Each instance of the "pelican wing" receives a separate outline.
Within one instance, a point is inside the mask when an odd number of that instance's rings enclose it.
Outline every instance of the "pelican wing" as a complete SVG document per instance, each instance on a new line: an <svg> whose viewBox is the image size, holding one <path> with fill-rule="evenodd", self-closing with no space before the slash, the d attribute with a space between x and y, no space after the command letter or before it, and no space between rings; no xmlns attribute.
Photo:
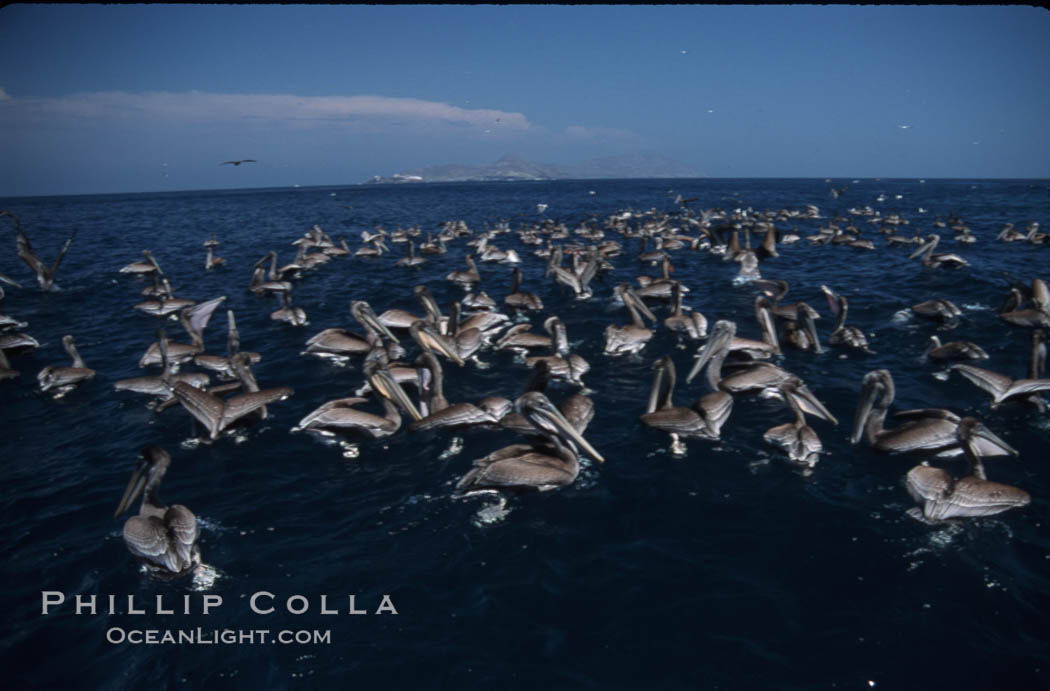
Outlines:
<svg viewBox="0 0 1050 691"><path fill-rule="evenodd" d="M174 550L182 566L181 570L192 564L193 558L194 546L199 536L199 526L193 513L183 505L172 505L165 514L164 520L171 538L171 546Z"/></svg>
<svg viewBox="0 0 1050 691"><path fill-rule="evenodd" d="M953 479L945 470L927 465L919 465L912 468L907 474L905 478L906 487L914 499L919 502L935 502L943 500L950 494L953 484Z"/></svg>
<svg viewBox="0 0 1050 691"><path fill-rule="evenodd" d="M469 403L457 403L409 424L409 431L422 431L448 427L499 422L485 411Z"/></svg>
<svg viewBox="0 0 1050 691"><path fill-rule="evenodd" d="M966 364L954 365L951 369L958 372L980 388L998 399L1009 389L1013 382L1009 377L996 372Z"/></svg>
<svg viewBox="0 0 1050 691"><path fill-rule="evenodd" d="M133 516L124 523L123 536L130 553L149 562L155 566L159 566L176 573L182 570L179 565L177 556L172 552L168 532L163 522L154 517Z"/></svg>
<svg viewBox="0 0 1050 691"><path fill-rule="evenodd" d="M967 517L974 517L998 514L1011 508L1024 506L1030 503L1030 495L1021 489L1004 484L969 476L959 480L951 494L938 509L938 518Z"/></svg>
<svg viewBox="0 0 1050 691"><path fill-rule="evenodd" d="M731 395L720 390L706 395L699 400L697 405L704 410L708 431L716 437L720 436L720 430L730 415L734 401Z"/></svg>
<svg viewBox="0 0 1050 691"><path fill-rule="evenodd" d="M996 397L996 402L1000 402L1013 397L1026 394L1050 391L1050 379L1021 379L1013 382L1011 386L999 396Z"/></svg>
<svg viewBox="0 0 1050 691"><path fill-rule="evenodd" d="M195 388L184 382L179 381L174 384L172 391L183 407L207 429L211 439L215 439L222 428L221 424L225 406L223 400L214 395Z"/></svg>
<svg viewBox="0 0 1050 691"><path fill-rule="evenodd" d="M534 487L543 488L571 484L576 477L575 464L568 464L563 460L539 452L528 446L525 451L520 448L524 445L515 445L494 453L501 455L498 459L477 467L462 478L457 485L457 489L493 487Z"/></svg>
<svg viewBox="0 0 1050 691"><path fill-rule="evenodd" d="M221 431L237 420L271 403L287 399L295 392L291 387L277 387L260 391L240 394L232 397L225 402L218 429Z"/></svg>

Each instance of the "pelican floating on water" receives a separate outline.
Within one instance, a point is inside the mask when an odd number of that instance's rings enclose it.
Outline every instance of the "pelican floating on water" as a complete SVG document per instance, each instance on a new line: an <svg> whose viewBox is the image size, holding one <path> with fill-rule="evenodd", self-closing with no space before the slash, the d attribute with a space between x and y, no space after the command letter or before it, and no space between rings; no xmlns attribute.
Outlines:
<svg viewBox="0 0 1050 691"><path fill-rule="evenodd" d="M971 474L957 480L944 470L923 464L914 467L906 474L905 483L909 493L923 507L910 510L908 514L926 522L936 522L959 518L977 517L997 514L1012 508L1021 507L1030 504L1030 496L1027 492L1012 486L987 480L978 445L979 439L998 438L973 416L960 419L956 429L957 440L970 464Z"/></svg>
<svg viewBox="0 0 1050 691"><path fill-rule="evenodd" d="M904 423L889 430L883 426L886 415L894 400L895 389L892 377L887 369L879 369L867 373L863 379L861 396L855 415L850 440L854 446L864 437L874 450L883 453L897 454L902 453L917 454L940 458L956 457L964 453L957 439L957 428L961 418L950 411L942 409L920 409L898 412L895 417L906 419ZM1014 449L994 435L979 434L973 439L980 456L1018 455Z"/></svg>
<svg viewBox="0 0 1050 691"><path fill-rule="evenodd" d="M824 284L820 287L827 299L830 311L837 318L827 342L834 345L842 344L868 354L872 354L866 336L859 328L851 326L844 326L848 311L848 300Z"/></svg>
<svg viewBox="0 0 1050 691"><path fill-rule="evenodd" d="M464 494L480 491L510 489L529 489L548 490L571 484L579 473L578 447L600 463L605 460L551 402L544 394L532 390L515 400L515 410L533 425L535 434L543 437L547 443L516 444L506 447L474 461L474 468L455 485L458 492Z"/></svg>
<svg viewBox="0 0 1050 691"><path fill-rule="evenodd" d="M54 398L60 398L74 389L79 383L95 376L95 370L87 367L79 353L75 345L72 335L65 335L62 339L63 347L72 360L72 366L66 367L45 366L37 375L40 391L45 392L54 389Z"/></svg>
<svg viewBox="0 0 1050 691"><path fill-rule="evenodd" d="M719 440L721 429L732 411L733 399L730 394L716 390L698 399L692 407L674 406L672 400L676 377L675 366L670 356L664 356L654 363L655 372L646 413L640 415L640 421L645 425L670 433L672 441L672 452L682 454L685 450L680 438L698 438L708 440Z"/></svg>
<svg viewBox="0 0 1050 691"><path fill-rule="evenodd" d="M138 497L142 497L139 513L126 521L123 528L124 541L130 552L153 569L172 574L180 574L191 569L201 562L198 544L199 529L196 517L188 508L180 504L165 506L156 493L170 465L170 455L161 447L149 446L142 450L137 466L126 488L115 513L114 518L127 511Z"/></svg>
<svg viewBox="0 0 1050 691"><path fill-rule="evenodd" d="M624 326L609 325L605 330L605 354L614 356L639 352L651 340L653 333L645 324L642 318L643 314L656 323L656 317L635 293L629 284L621 283L616 288L616 293L620 296L632 319L632 324Z"/></svg>

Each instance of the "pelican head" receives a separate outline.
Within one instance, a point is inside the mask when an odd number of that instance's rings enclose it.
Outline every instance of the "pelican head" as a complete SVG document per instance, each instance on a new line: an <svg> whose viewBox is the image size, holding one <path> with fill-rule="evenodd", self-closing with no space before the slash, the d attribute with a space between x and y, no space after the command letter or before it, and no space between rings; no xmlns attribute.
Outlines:
<svg viewBox="0 0 1050 691"><path fill-rule="evenodd" d="M148 487L156 486L167 471L171 461L170 455L162 448L155 446L149 446L142 449L135 469L128 483L114 516L116 518L129 509L132 504L141 496Z"/></svg>

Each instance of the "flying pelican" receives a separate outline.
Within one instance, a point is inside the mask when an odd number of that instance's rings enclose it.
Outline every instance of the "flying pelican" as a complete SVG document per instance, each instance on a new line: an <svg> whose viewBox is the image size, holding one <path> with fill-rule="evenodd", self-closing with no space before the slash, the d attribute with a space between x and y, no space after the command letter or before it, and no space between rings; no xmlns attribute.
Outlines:
<svg viewBox="0 0 1050 691"><path fill-rule="evenodd" d="M971 467L971 474L959 479L954 478L942 469L923 464L914 467L906 475L905 482L908 492L923 507L909 510L908 514L926 522L937 522L956 518L977 517L997 514L1012 508L1024 506L1030 504L1030 496L1027 492L1012 486L987 480L978 445L980 439L999 439L973 416L959 420L956 431L957 442L963 450Z"/></svg>
<svg viewBox="0 0 1050 691"><path fill-rule="evenodd" d="M55 389L54 398L60 398L74 389L79 383L95 376L95 370L88 368L77 350L72 335L65 335L62 339L63 347L72 360L72 366L66 367L45 366L37 375L40 391L44 392Z"/></svg>
<svg viewBox="0 0 1050 691"><path fill-rule="evenodd" d="M515 411L531 423L536 430L532 434L542 436L547 443L538 442L508 446L473 462L474 468L458 481L456 489L462 495L483 491L510 489L537 489L543 491L571 484L577 477L579 470L577 446L600 463L605 460L551 402L543 393L532 391L524 394L515 401Z"/></svg>
<svg viewBox="0 0 1050 691"><path fill-rule="evenodd" d="M123 526L123 538L130 552L153 569L172 574L180 574L200 564L200 552L197 543L199 529L196 518L188 508L180 504L165 506L157 495L157 490L170 465L170 455L160 447L150 446L144 448L115 513L114 519L125 512L141 494L142 500L138 515L130 517Z"/></svg>
<svg viewBox="0 0 1050 691"><path fill-rule="evenodd" d="M238 166L243 163L252 162L258 162L254 159L242 159L240 160L236 160L226 161L219 164L220 165L233 164L231 165Z"/></svg>
<svg viewBox="0 0 1050 691"><path fill-rule="evenodd" d="M883 424L887 413L894 400L895 389L892 377L886 369L879 369L867 373L863 379L861 396L855 415L850 441L855 446L863 436L874 450L883 453L897 454L902 453L919 454L940 458L956 457L964 453L957 439L957 428L961 417L949 411L942 409L921 409L905 411L895 414L899 418L903 418L907 421L893 429L884 429ZM1018 455L1014 449L994 435L978 434L975 440L980 456Z"/></svg>
<svg viewBox="0 0 1050 691"><path fill-rule="evenodd" d="M40 289L44 291L52 290L57 270L77 233L77 229L73 229L69 237L64 244L55 260L50 267L45 265L34 252L31 245L20 224L18 216L11 212L5 210L0 212L0 216L8 216L13 219L16 229L16 243L19 257L24 261L35 274Z"/></svg>

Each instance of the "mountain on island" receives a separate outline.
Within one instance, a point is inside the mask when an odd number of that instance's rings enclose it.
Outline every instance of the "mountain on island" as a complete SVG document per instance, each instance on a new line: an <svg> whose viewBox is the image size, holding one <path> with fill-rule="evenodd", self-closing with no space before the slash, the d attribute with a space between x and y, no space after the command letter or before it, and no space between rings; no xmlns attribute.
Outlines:
<svg viewBox="0 0 1050 691"><path fill-rule="evenodd" d="M421 182L534 181L568 179L678 178L706 177L702 173L678 161L659 155L637 153L592 159L578 164L552 164L532 162L518 155L507 154L493 164L481 165L449 164L426 167L395 174L388 177L376 176L367 182L374 184Z"/></svg>

